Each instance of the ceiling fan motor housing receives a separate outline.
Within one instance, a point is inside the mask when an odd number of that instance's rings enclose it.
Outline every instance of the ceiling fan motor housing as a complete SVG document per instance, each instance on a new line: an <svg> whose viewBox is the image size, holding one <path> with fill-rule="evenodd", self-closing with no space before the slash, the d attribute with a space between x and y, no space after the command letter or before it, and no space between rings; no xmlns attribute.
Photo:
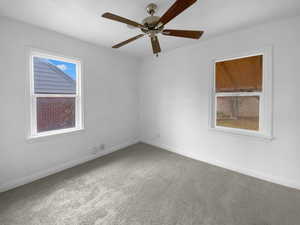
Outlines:
<svg viewBox="0 0 300 225"><path fill-rule="evenodd" d="M157 25L159 21L160 17L156 16L149 16L143 20L143 25L145 26L141 28L141 31L146 34L147 34L151 37L155 36L157 34L161 33L163 31L164 27L164 26L157 27Z"/></svg>
<svg viewBox="0 0 300 225"><path fill-rule="evenodd" d="M155 27L159 21L160 17L156 16L151 16L147 17L142 21L143 25L149 28L155 28Z"/></svg>

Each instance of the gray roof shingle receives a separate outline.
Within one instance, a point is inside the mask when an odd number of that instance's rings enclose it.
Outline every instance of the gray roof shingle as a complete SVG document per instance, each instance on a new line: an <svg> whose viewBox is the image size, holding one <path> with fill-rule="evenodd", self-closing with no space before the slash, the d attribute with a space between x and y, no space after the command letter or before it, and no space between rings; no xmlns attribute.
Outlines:
<svg viewBox="0 0 300 225"><path fill-rule="evenodd" d="M61 70L54 65L51 64L37 57L34 57L34 90L36 94L76 94L76 82L70 77Z"/></svg>

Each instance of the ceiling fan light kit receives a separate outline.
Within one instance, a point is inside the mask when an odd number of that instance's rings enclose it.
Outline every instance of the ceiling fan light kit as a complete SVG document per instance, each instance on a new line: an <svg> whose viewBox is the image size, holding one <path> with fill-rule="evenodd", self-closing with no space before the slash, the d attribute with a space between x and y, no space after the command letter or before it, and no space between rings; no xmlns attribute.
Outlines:
<svg viewBox="0 0 300 225"><path fill-rule="evenodd" d="M119 48L136 40L146 35L150 38L153 52L157 57L161 50L158 37L159 33L160 34L168 36L172 36L185 38L198 39L203 35L204 31L190 30L178 30L164 29L164 26L182 12L189 7L194 4L197 0L176 0L174 4L160 17L154 15L157 9L157 5L153 3L149 4L146 8L147 12L150 15L144 19L141 24L137 22L130 20L108 12L103 14L102 17L112 20L120 22L126 24L130 27L139 28L143 33L136 36L118 44L113 46L113 48Z"/></svg>

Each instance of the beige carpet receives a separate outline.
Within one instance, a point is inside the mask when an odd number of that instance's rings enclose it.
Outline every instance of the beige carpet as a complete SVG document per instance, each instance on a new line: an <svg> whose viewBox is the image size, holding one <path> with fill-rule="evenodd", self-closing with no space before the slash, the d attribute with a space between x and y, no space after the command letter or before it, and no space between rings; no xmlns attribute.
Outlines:
<svg viewBox="0 0 300 225"><path fill-rule="evenodd" d="M0 194L0 225L7 225L300 225L300 191L298 191L245 176L190 159L156 148L143 144L138 144L123 150L35 182L5 193Z"/></svg>

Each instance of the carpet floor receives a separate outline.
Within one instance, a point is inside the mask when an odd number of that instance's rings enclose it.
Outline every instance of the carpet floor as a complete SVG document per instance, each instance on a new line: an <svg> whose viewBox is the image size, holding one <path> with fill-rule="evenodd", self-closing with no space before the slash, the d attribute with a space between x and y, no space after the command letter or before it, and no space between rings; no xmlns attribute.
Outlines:
<svg viewBox="0 0 300 225"><path fill-rule="evenodd" d="M138 144L70 169L4 193L0 194L0 225L6 225L300 225L300 191L273 184L190 159L144 144Z"/></svg>

